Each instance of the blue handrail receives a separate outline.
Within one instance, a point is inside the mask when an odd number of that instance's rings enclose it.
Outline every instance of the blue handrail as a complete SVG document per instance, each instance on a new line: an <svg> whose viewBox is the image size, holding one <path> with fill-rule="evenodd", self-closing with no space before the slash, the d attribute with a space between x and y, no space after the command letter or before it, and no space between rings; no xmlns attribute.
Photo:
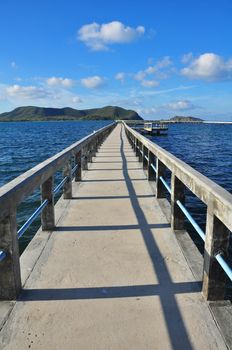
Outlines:
<svg viewBox="0 0 232 350"><path fill-rule="evenodd" d="M232 269L226 261L225 258L222 253L218 253L215 257L215 258L218 262L224 271L231 281L232 281Z"/></svg>
<svg viewBox="0 0 232 350"><path fill-rule="evenodd" d="M39 215L46 206L48 205L49 201L50 200L46 200L42 202L42 203L29 218L17 232L18 238L19 238L24 234L27 229L34 221Z"/></svg>
<svg viewBox="0 0 232 350"><path fill-rule="evenodd" d="M55 194L60 190L68 179L68 176L66 176L55 188L53 192Z"/></svg>
<svg viewBox="0 0 232 350"><path fill-rule="evenodd" d="M196 231L200 236L205 243L205 236L206 236L202 229L200 227L196 222L191 215L184 206L178 199L176 202L176 203L182 211L186 217L195 229Z"/></svg>
<svg viewBox="0 0 232 350"><path fill-rule="evenodd" d="M166 188L169 193L171 194L171 189L169 185L167 183L161 175L159 178L163 184Z"/></svg>
<svg viewBox="0 0 232 350"><path fill-rule="evenodd" d="M6 254L5 251L1 250L0 253L0 262L4 260L6 258Z"/></svg>
<svg viewBox="0 0 232 350"><path fill-rule="evenodd" d="M157 170L155 166L151 163L150 165L155 172L156 174L157 172Z"/></svg>
<svg viewBox="0 0 232 350"><path fill-rule="evenodd" d="M78 167L78 164L76 164L72 170L72 175L75 173Z"/></svg>

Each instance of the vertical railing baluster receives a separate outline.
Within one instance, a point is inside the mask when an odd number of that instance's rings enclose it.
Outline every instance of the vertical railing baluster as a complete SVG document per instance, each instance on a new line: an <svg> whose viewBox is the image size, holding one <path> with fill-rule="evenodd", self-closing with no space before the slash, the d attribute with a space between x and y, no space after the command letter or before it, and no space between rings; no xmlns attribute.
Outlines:
<svg viewBox="0 0 232 350"><path fill-rule="evenodd" d="M88 157L87 152L88 152L86 147L85 146L82 150L82 157L81 161L82 159L82 165L81 163L82 170L88 170Z"/></svg>
<svg viewBox="0 0 232 350"><path fill-rule="evenodd" d="M133 149L135 153L136 151L136 139L134 135L133 137Z"/></svg>
<svg viewBox="0 0 232 350"><path fill-rule="evenodd" d="M157 169L156 178L156 197L159 198L165 198L166 196L166 190L160 179L161 175L163 177L165 177L166 167L157 157L156 160L156 171Z"/></svg>
<svg viewBox="0 0 232 350"><path fill-rule="evenodd" d="M50 230L54 229L55 225L54 201L54 195L53 191L54 187L54 176L52 176L44 182L41 186L41 202L48 200L48 204L47 205L42 211L41 216L41 220L42 230Z"/></svg>
<svg viewBox="0 0 232 350"><path fill-rule="evenodd" d="M72 170L71 163L69 160L65 165L63 171L63 177L67 177L67 181L65 183L63 187L63 195L64 199L71 199L72 197Z"/></svg>
<svg viewBox="0 0 232 350"><path fill-rule="evenodd" d="M81 181L82 179L82 152L81 150L75 154L75 163L77 166L77 168L75 172L75 182Z"/></svg>
<svg viewBox="0 0 232 350"><path fill-rule="evenodd" d="M183 213L177 204L176 203L178 199L184 206L185 200L185 187L183 183L176 177L174 173L172 173L171 180L171 226L173 230L183 230L185 225L185 217Z"/></svg>
<svg viewBox="0 0 232 350"><path fill-rule="evenodd" d="M225 226L214 214L212 209L208 208L207 211L206 232L206 236L204 252L204 259L203 282L203 294L207 300L220 300L224 299L226 278L225 274L215 258L215 254L222 253L226 258L228 255L228 251L230 235L229 230Z"/></svg>
<svg viewBox="0 0 232 350"><path fill-rule="evenodd" d="M11 300L16 299L19 294L21 290L21 276L20 269L19 250L19 246L17 232L16 212L16 208L12 205L10 212L5 216L0 219L0 236L1 248L6 254L5 259L1 262L0 285L0 300Z"/></svg>
<svg viewBox="0 0 232 350"><path fill-rule="evenodd" d="M151 181L155 181L156 177L155 171L154 170L151 166L151 165L155 166L155 158L154 154L150 151L148 153L148 180Z"/></svg>
<svg viewBox="0 0 232 350"><path fill-rule="evenodd" d="M96 137L94 137L92 141L92 157L95 157L96 156L97 148L96 141Z"/></svg>
<svg viewBox="0 0 232 350"><path fill-rule="evenodd" d="M138 155L139 159L139 162L142 162L143 160L142 148L142 144L139 140L138 147L139 145L139 157Z"/></svg>
<svg viewBox="0 0 232 350"><path fill-rule="evenodd" d="M148 150L143 144L142 148L143 152L143 168L145 171L148 167L148 162L146 158L147 156L148 158Z"/></svg>
<svg viewBox="0 0 232 350"><path fill-rule="evenodd" d="M137 138L136 139L136 157L140 156L139 155L139 142Z"/></svg>
<svg viewBox="0 0 232 350"><path fill-rule="evenodd" d="M90 162L91 164L92 160L92 142L89 142L87 146L87 158L88 162Z"/></svg>

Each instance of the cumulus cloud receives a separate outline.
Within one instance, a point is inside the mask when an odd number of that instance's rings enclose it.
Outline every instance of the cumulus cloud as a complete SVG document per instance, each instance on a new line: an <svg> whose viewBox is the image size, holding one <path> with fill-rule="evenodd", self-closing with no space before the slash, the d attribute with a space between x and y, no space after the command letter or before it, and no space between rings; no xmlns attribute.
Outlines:
<svg viewBox="0 0 232 350"><path fill-rule="evenodd" d="M140 37L145 33L145 29L142 25L135 28L129 27L131 26L126 26L122 23L118 21L113 21L108 23L102 24L95 23L87 24L81 27L78 32L78 40L82 41L82 42L92 50L96 51L107 50L111 44L115 44L128 43L133 41Z"/></svg>
<svg viewBox="0 0 232 350"><path fill-rule="evenodd" d="M30 85L32 86L26 86L16 84L12 85L0 85L0 95L2 96L2 100L8 101L12 106L17 106L26 103L34 105L41 105L54 106L54 104L61 107L67 105L74 106L78 103L82 103L82 99L78 96L74 94L67 90L63 89L58 90L51 87Z"/></svg>
<svg viewBox="0 0 232 350"><path fill-rule="evenodd" d="M146 71L140 70L142 71L138 71L135 75L134 73L134 79L138 81L142 81L146 76L147 75Z"/></svg>
<svg viewBox="0 0 232 350"><path fill-rule="evenodd" d="M85 87L89 89L96 89L101 87L105 85L105 79L102 77L95 75L97 76L93 76L81 79L81 84Z"/></svg>
<svg viewBox="0 0 232 350"><path fill-rule="evenodd" d="M169 56L166 56L164 57L156 63L155 68L157 69L161 69L169 66L173 63L172 62Z"/></svg>
<svg viewBox="0 0 232 350"><path fill-rule="evenodd" d="M197 108L197 106L193 104L192 103L191 101L187 100L180 100L178 101L172 102L167 105L168 108L175 111L180 111L189 110Z"/></svg>
<svg viewBox="0 0 232 350"><path fill-rule="evenodd" d="M226 60L222 57L213 53L205 53L194 59L191 59L189 65L181 70L181 74L191 79L201 79L207 81L221 81L232 80L232 59Z"/></svg>
<svg viewBox="0 0 232 350"><path fill-rule="evenodd" d="M159 82L155 80L149 80L143 79L145 80L142 80L141 84L142 86L152 88L150 87L155 87L159 86Z"/></svg>
<svg viewBox="0 0 232 350"><path fill-rule="evenodd" d="M39 99L47 97L50 95L49 91L41 87L33 86L23 86L16 84L6 87L5 92L7 96L14 97L19 97L25 99L32 99L37 98Z"/></svg>
<svg viewBox="0 0 232 350"><path fill-rule="evenodd" d="M74 81L72 79L59 77L51 77L47 79L46 82L49 86L69 88L73 86L74 85Z"/></svg>
<svg viewBox="0 0 232 350"><path fill-rule="evenodd" d="M140 81L142 86L147 87L154 87L159 85L159 83L156 79L165 79L169 76L168 75L164 70L171 65L172 65L172 62L169 56L164 56L161 60L157 61L154 65L149 65L146 69L138 71L137 73L133 75L133 78L138 81ZM151 79L146 79L149 77Z"/></svg>
<svg viewBox="0 0 232 350"><path fill-rule="evenodd" d="M115 75L115 79L121 82L122 84L124 82L125 78L125 73L121 72L120 72Z"/></svg>

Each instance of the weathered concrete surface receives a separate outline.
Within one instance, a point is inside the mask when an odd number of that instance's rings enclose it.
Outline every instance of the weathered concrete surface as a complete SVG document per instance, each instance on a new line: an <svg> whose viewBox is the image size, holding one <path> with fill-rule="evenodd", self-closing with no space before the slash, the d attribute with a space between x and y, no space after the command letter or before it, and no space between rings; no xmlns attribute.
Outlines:
<svg viewBox="0 0 232 350"><path fill-rule="evenodd" d="M88 350L149 349L226 349L223 339L200 292L199 284L195 280L163 213L160 208L145 177L142 167L137 161L119 124L101 148L89 170L85 175L82 183L73 185L73 199L69 201L63 216L59 221L57 230L47 237L47 242L35 265L25 285L21 300L17 301L9 318L1 332L2 349L74 349Z"/></svg>

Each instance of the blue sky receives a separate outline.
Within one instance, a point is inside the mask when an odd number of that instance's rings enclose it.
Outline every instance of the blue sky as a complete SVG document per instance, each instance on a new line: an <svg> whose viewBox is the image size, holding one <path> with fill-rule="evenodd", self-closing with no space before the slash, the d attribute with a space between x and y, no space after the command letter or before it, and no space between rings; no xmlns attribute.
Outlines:
<svg viewBox="0 0 232 350"><path fill-rule="evenodd" d="M116 105L136 110L145 118L168 118L175 115L188 115L199 116L209 120L232 120L232 0L207 0L203 1L181 0L105 1L43 0L37 1L25 0L15 1L9 0L0 2L0 112L8 111L18 106L29 105L60 107L70 106L79 109Z"/></svg>

